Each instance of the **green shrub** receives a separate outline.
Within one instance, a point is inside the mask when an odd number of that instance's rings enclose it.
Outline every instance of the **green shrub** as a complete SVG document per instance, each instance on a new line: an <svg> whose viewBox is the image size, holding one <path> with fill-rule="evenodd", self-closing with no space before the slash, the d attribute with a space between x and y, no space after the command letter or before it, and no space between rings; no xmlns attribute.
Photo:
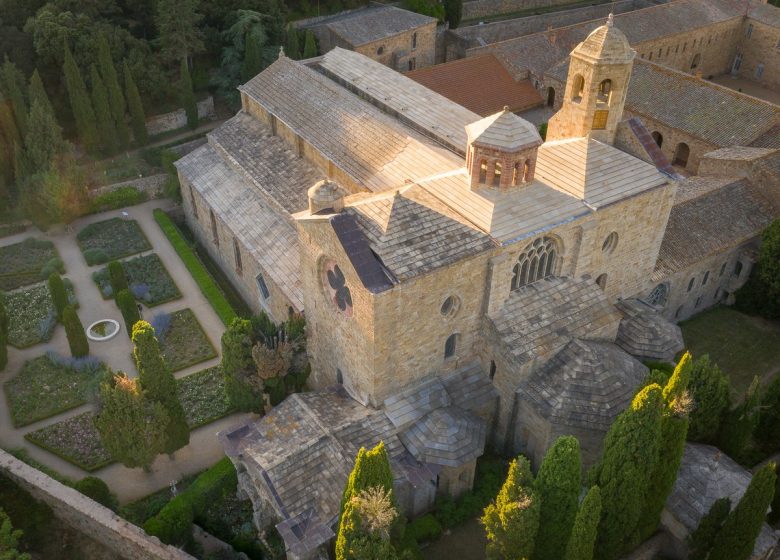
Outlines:
<svg viewBox="0 0 780 560"><path fill-rule="evenodd" d="M95 213L122 208L139 204L148 200L148 195L144 192L137 189L131 186L125 186L97 196L91 201L90 208L90 212Z"/></svg>
<svg viewBox="0 0 780 560"><path fill-rule="evenodd" d="M118 294L120 291L129 289L128 284L123 265L118 261L110 261L107 268L110 286L112 290L112 294Z"/></svg>
<svg viewBox="0 0 780 560"><path fill-rule="evenodd" d="M155 536L165 543L177 546L183 546L189 544L192 540L192 524L194 519L192 508L188 500L177 497L169 502L158 514L145 522L143 528L150 535Z"/></svg>
<svg viewBox="0 0 780 560"><path fill-rule="evenodd" d="M78 491L104 506L114 511L117 509L118 503L115 495L113 495L105 482L98 477L88 476L76 482L72 487Z"/></svg>
<svg viewBox="0 0 780 560"><path fill-rule="evenodd" d="M52 257L47 261L41 269L40 274L40 279L48 279L52 273L57 272L61 274L64 273L64 264L62 260L58 257Z"/></svg>
<svg viewBox="0 0 780 560"><path fill-rule="evenodd" d="M548 123L546 122L541 124L540 124L538 128L539 133L542 139L545 140L546 138L548 127Z"/></svg>
<svg viewBox="0 0 780 560"><path fill-rule="evenodd" d="M62 320L66 333L71 353L74 358L78 358L83 357L89 354L89 342L84 328L75 310L72 306L66 306L62 315Z"/></svg>
<svg viewBox="0 0 780 560"><path fill-rule="evenodd" d="M140 320L140 315L133 294L127 289L117 292L115 299L117 305L123 317L128 335L131 338L133 326Z"/></svg>
<svg viewBox="0 0 780 560"><path fill-rule="evenodd" d="M261 311L260 313L251 317L251 322L256 338L263 340L262 339L275 336L278 331L278 327L269 317L265 312Z"/></svg>
<svg viewBox="0 0 780 560"><path fill-rule="evenodd" d="M173 222L161 209L154 209L154 217L158 224L183 262L202 292L224 324L228 325L236 316L236 312L230 305L224 295Z"/></svg>
<svg viewBox="0 0 780 560"><path fill-rule="evenodd" d="M68 297L64 283L60 275L56 272L52 272L48 278L48 286L50 294L57 316L58 320L63 321L63 313L68 304Z"/></svg>
<svg viewBox="0 0 780 560"><path fill-rule="evenodd" d="M285 329L288 340L296 340L303 337L305 333L305 324L306 324L304 315L300 313L294 313L289 318L285 325Z"/></svg>
<svg viewBox="0 0 780 560"><path fill-rule="evenodd" d="M83 251L84 258L89 266L97 265L98 264L102 264L109 260L109 257L103 249L95 248L91 248Z"/></svg>
<svg viewBox="0 0 780 560"><path fill-rule="evenodd" d="M8 331L10 320L7 311L6 311L4 299L0 296L0 372L6 367L8 359L8 352L7 348L8 342Z"/></svg>
<svg viewBox="0 0 780 560"><path fill-rule="evenodd" d="M440 537L443 530L441 525L434 515L430 514L426 514L409 523L406 528L406 534L418 542L423 542L436 540Z"/></svg>

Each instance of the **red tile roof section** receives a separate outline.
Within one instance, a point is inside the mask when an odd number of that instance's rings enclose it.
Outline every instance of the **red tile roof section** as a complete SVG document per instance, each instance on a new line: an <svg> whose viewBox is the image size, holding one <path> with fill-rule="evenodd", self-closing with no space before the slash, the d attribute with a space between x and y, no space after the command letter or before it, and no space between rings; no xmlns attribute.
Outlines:
<svg viewBox="0 0 780 560"><path fill-rule="evenodd" d="M486 54L407 72L406 76L470 110L482 116L488 116L499 112L507 105L512 112L519 112L542 104L543 100L529 80L515 81L509 72L494 54Z"/></svg>

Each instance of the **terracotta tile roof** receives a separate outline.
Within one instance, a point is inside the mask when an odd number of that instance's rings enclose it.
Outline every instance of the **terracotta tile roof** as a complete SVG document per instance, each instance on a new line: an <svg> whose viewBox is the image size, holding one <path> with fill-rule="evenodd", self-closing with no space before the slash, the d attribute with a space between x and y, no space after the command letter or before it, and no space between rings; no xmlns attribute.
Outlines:
<svg viewBox="0 0 780 560"><path fill-rule="evenodd" d="M499 112L507 105L512 112L525 110L543 103L542 98L529 80L516 81L511 74L495 55L489 54L462 59L409 72L406 76L481 116L487 116Z"/></svg>

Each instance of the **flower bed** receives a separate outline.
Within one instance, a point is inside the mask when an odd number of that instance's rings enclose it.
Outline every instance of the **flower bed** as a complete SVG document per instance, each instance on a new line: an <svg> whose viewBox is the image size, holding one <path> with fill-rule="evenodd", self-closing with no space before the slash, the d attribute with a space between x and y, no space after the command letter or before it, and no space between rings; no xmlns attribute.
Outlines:
<svg viewBox="0 0 780 560"><path fill-rule="evenodd" d="M115 218L88 225L78 233L77 240L88 265L100 264L151 249L151 245L136 221Z"/></svg>
<svg viewBox="0 0 780 560"><path fill-rule="evenodd" d="M64 272L63 264L56 249L51 241L29 238L21 242L0 248L0 260L3 264L0 276L0 290L11 290L46 279L54 271Z"/></svg>
<svg viewBox="0 0 780 560"><path fill-rule="evenodd" d="M19 373L4 384L4 388L13 424L18 428L82 405L86 403L86 393L92 381L104 367L97 359L89 357L77 360L59 357L51 353L26 362Z"/></svg>
<svg viewBox="0 0 780 560"><path fill-rule="evenodd" d="M162 335L161 348L164 359L172 371L177 371L198 363L208 360L217 356L217 352L209 340L193 312L189 308L170 313L170 325Z"/></svg>
<svg viewBox="0 0 780 560"><path fill-rule="evenodd" d="M17 348L25 348L41 342L50 340L57 323L56 314L47 284L43 283L26 289L5 294L5 302L10 320L8 338L9 344ZM76 301L72 286L66 281L66 288L70 302L75 305Z"/></svg>
<svg viewBox="0 0 780 560"><path fill-rule="evenodd" d="M138 299L151 307L180 298L181 294L158 255L153 253L148 255L140 256L121 262L131 290ZM107 267L106 267L92 273L92 278L98 286L104 299L113 297Z"/></svg>
<svg viewBox="0 0 780 560"><path fill-rule="evenodd" d="M219 366L215 366L192 374L177 380L179 398L187 418L188 425L193 429L217 420L226 416L234 411L225 391L224 379Z"/></svg>
<svg viewBox="0 0 780 560"><path fill-rule="evenodd" d="M92 472L110 464L113 460L101 444L99 434L94 425L94 417L92 412L87 412L29 433L25 435L25 439L73 464L86 471Z"/></svg>

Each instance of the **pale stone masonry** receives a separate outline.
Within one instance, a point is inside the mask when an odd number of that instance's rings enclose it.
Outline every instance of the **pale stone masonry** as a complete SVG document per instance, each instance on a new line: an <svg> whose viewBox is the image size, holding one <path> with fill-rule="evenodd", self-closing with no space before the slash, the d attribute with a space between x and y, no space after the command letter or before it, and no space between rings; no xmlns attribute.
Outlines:
<svg viewBox="0 0 780 560"><path fill-rule="evenodd" d="M427 510L437 494L457 495L472 485L476 460L488 443L505 453L527 452L536 467L555 438L568 432L580 438L586 463L596 461L607 426L625 406L647 372L639 359L672 359L684 346L672 312L680 297L695 309L697 292L688 293L679 276L710 261L738 255L746 275L760 230L778 213L780 167L769 149L703 157L712 175L700 185L615 147L635 52L616 25L608 23L577 46L563 107L549 127L553 140L543 143L532 125L505 109L485 119L360 54L338 48L305 65L282 57L241 88L243 111L208 138L208 144L178 161L186 215L196 233L253 303L282 321L290 310L306 312L311 393L292 396L260 420L222 433L225 449L237 466L243 491L253 500L257 526L276 525L292 558L315 558L335 532L338 497L357 449L383 440L389 447L400 507L414 516ZM738 177L721 177L739 157ZM710 223L692 222L700 208ZM698 310L713 302L700 299Z"/></svg>

